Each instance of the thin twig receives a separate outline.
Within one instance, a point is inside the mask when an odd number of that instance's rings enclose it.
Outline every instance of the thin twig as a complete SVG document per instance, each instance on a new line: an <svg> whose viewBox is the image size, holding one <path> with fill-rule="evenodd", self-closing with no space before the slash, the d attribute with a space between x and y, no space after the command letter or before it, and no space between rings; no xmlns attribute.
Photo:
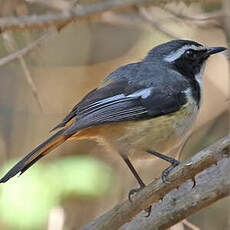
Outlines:
<svg viewBox="0 0 230 230"><path fill-rule="evenodd" d="M112 209L106 213L102 216L97 218L93 222L86 226L81 229L84 230L105 230L109 229L112 230L119 229L123 225L128 222L140 212L161 199L170 191L186 181L193 178L200 172L209 167L213 164L215 164L221 159L226 157L224 150L230 145L230 134L224 138L223 138L214 144L203 150L197 154L189 160L184 163L182 163L173 170L168 177L170 184L165 184L159 179L153 182L142 190L136 194L131 203L127 200L121 204L117 205Z"/></svg>
<svg viewBox="0 0 230 230"><path fill-rule="evenodd" d="M119 14L114 12L109 12L103 14L100 21L102 21L111 24L133 26L143 28L143 26L149 26L153 27L157 30L164 34L170 38L177 39L180 37L172 33L162 26L162 23L156 22L146 18L145 16L141 15L143 13L140 13L140 15L132 17L133 16L123 14Z"/></svg>
<svg viewBox="0 0 230 230"><path fill-rule="evenodd" d="M168 230L185 230L184 226L182 222L180 222L170 227Z"/></svg>
<svg viewBox="0 0 230 230"><path fill-rule="evenodd" d="M151 23L152 26L156 29L165 34L169 37L175 39L180 39L178 35L174 34L174 33L169 31L162 26L159 22L159 20L153 18L153 16L145 7L139 6L141 7L138 7L139 12L143 19L144 19L150 23Z"/></svg>
<svg viewBox="0 0 230 230"><path fill-rule="evenodd" d="M157 6L171 2L173 0L108 0L103 2L80 7L78 6L72 9L68 10L58 13L51 13L43 15L36 15L20 17L8 17L0 19L0 31L14 30L37 29L42 29L47 28L51 26L56 26L61 25L64 23L70 22L74 20L88 20L89 18L97 16L107 11L115 10L119 10L136 6L151 5ZM199 0L180 0L189 4L192 2L199 2ZM205 1L211 1L207 0Z"/></svg>
<svg viewBox="0 0 230 230"><path fill-rule="evenodd" d="M53 208L50 212L49 215L48 222L48 226L47 230L63 230L64 228L65 217L65 213L63 208L58 206L58 207Z"/></svg>
<svg viewBox="0 0 230 230"><path fill-rule="evenodd" d="M223 12L221 10L217 10L213 12L209 13L204 13L200 15L194 16L190 16L180 13L177 12L169 8L163 7L161 9L180 19L184 20L195 21L202 21L217 20L221 20L219 19L223 18Z"/></svg>
<svg viewBox="0 0 230 230"><path fill-rule="evenodd" d="M36 40L32 42L27 46L20 50L7 56L0 59L0 66L3 66L10 63L15 60L19 58L20 57L22 57L33 51L47 38L53 33L48 32L46 33Z"/></svg>
<svg viewBox="0 0 230 230"><path fill-rule="evenodd" d="M185 220L182 221L182 223L190 229L193 230L200 230L200 228L199 228L195 225L191 223L185 219Z"/></svg>
<svg viewBox="0 0 230 230"><path fill-rule="evenodd" d="M61 11L70 9L71 5L72 5L70 1L62 0L47 0L49 1L45 0L24 0L27 2L31 4L38 5L40 5L55 9L56 10L61 10Z"/></svg>
<svg viewBox="0 0 230 230"><path fill-rule="evenodd" d="M24 74L29 85L32 91L34 97L38 104L40 109L42 110L42 106L38 93L38 91L32 78L32 76L23 57L24 56L20 55L16 58L19 60L20 64L21 65L24 72ZM9 34L4 32L3 37L6 42L6 46L9 52L15 52L16 48L16 44L14 38Z"/></svg>
<svg viewBox="0 0 230 230"><path fill-rule="evenodd" d="M211 27L222 28L222 20L224 16L222 11L218 10L210 13L204 13L200 15L194 16L190 16L180 13L177 12L171 9L164 7L162 7L160 8L175 17L173 18L181 21L179 22L182 22L193 26L206 27Z"/></svg>
<svg viewBox="0 0 230 230"><path fill-rule="evenodd" d="M137 17L132 15L122 14L120 14L116 12L110 11L112 12L108 12L104 13L103 14L100 18L100 22L101 20L102 22L114 25L133 26L143 28L144 24L145 24L142 19L139 18L141 17Z"/></svg>

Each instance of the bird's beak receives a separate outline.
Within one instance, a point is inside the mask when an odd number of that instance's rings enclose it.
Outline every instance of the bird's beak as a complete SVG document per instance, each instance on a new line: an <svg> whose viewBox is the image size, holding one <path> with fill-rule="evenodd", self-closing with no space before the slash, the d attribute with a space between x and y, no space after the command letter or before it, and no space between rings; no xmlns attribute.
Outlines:
<svg viewBox="0 0 230 230"><path fill-rule="evenodd" d="M210 56L210 55L218 53L223 51L227 49L228 48L222 47L209 47L207 50L206 55Z"/></svg>

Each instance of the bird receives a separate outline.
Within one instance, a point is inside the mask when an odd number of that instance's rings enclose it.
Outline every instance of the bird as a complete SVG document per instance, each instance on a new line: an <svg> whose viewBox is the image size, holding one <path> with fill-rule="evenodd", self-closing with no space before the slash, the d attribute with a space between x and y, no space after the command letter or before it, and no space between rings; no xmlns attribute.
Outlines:
<svg viewBox="0 0 230 230"><path fill-rule="evenodd" d="M162 180L168 184L167 177L171 170L181 162L169 156L170 150L181 143L182 137L190 130L192 125L195 121L202 102L202 93L203 89L202 84L203 76L207 59L214 54L224 51L226 47L210 47L203 45L191 40L172 40L154 47L148 53L141 61L125 65L120 67L108 75L97 88L88 93L80 102L75 105L66 117L56 126L51 131L59 130L44 142L38 146L15 165L0 179L0 183L4 183L17 174L22 174L36 162L63 143L68 140L72 140L93 139L104 146L108 151L119 154L133 174L142 189L145 185L129 159L142 158L152 155L167 161L172 164L162 172ZM129 198L134 193L139 189L132 189L129 194Z"/></svg>

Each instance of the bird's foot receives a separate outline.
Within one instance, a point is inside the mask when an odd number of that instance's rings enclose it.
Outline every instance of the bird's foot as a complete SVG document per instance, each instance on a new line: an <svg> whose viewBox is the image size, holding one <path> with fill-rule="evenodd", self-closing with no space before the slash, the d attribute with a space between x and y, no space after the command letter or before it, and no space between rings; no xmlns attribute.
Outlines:
<svg viewBox="0 0 230 230"><path fill-rule="evenodd" d="M170 161L171 165L163 171L161 177L163 182L167 184L168 184L170 183L167 178L170 172L176 167L180 164L180 162L172 158L170 158Z"/></svg>

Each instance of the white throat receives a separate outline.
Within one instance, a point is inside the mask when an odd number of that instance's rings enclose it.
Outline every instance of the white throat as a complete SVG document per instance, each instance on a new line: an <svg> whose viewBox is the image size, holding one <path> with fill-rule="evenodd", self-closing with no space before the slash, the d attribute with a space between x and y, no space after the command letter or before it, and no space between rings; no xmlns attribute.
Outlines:
<svg viewBox="0 0 230 230"><path fill-rule="evenodd" d="M200 87L200 88L202 94L203 78L204 72L205 70L206 62L204 62L200 70L200 72L195 75L195 78L198 83Z"/></svg>

